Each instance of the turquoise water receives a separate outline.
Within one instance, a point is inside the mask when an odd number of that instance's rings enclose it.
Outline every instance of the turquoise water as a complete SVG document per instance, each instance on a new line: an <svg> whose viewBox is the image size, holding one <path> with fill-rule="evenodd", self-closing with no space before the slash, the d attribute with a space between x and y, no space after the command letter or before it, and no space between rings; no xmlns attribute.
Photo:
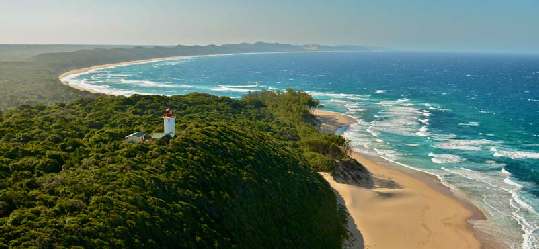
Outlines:
<svg viewBox="0 0 539 249"><path fill-rule="evenodd" d="M248 54L192 57L142 64L106 68L68 77L71 85L109 94L131 95L135 93L170 95L203 92L237 98L251 91L293 88L307 91L321 101L325 108L352 116L359 121L343 133L356 150L381 157L404 166L411 167L434 174L458 192L466 195L485 212L489 220L476 222L475 226L503 240L513 248L537 248L539 237L539 185L539 56L505 55L404 53L380 52L294 53Z"/></svg>

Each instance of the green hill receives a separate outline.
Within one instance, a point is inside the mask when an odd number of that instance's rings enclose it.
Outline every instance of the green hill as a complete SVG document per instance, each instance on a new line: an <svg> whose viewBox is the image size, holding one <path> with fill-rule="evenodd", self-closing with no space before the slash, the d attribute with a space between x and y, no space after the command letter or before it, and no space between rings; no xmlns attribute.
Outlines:
<svg viewBox="0 0 539 249"><path fill-rule="evenodd" d="M300 92L289 91L284 93L267 92L250 95L240 100L201 94L169 97L153 96L114 97L108 96L79 100L68 104L23 106L0 114L0 248L273 248L340 248L345 235L343 214L329 185L317 174L317 170L330 170L335 162L343 157L344 140L337 136L318 133L308 110L319 104L308 95ZM125 143L123 137L135 131L152 132L160 131L162 126L161 111L167 107L172 107L177 116L176 137L140 144Z"/></svg>

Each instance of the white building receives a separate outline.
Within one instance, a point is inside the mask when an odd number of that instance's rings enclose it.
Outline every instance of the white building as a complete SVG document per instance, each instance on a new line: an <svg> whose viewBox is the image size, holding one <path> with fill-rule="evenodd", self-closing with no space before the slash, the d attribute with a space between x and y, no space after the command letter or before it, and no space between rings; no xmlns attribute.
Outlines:
<svg viewBox="0 0 539 249"><path fill-rule="evenodd" d="M135 132L125 137L126 142L131 143L140 143L144 142L146 135L144 132Z"/></svg>
<svg viewBox="0 0 539 249"><path fill-rule="evenodd" d="M164 132L162 133L153 133L149 135L144 133L145 132L136 132L129 135L125 137L125 141L129 143L142 143L146 141L147 140L153 140L151 139L157 140L162 138L167 135L174 137L175 135L175 118L171 109L167 108L163 116L164 122Z"/></svg>
<svg viewBox="0 0 539 249"><path fill-rule="evenodd" d="M164 121L164 135L169 135L173 137L175 136L175 118L171 109L169 108L167 108L163 117Z"/></svg>

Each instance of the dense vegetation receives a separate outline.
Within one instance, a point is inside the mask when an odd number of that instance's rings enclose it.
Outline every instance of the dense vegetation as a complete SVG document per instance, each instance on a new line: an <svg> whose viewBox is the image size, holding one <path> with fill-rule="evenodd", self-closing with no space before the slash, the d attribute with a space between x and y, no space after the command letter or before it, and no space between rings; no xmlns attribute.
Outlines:
<svg viewBox="0 0 539 249"><path fill-rule="evenodd" d="M95 95L75 90L62 84L58 78L60 74L73 69L103 64L160 57L187 55L198 55L224 53L275 51L300 51L303 47L288 45L259 43L261 44L235 44L219 46L183 46L161 47L91 47L74 51L72 46L58 47L42 47L32 49L37 52L44 52L48 49L49 53L37 54L28 59L28 55L32 53L27 46L0 45L5 49L0 49L1 55L7 59L0 59L0 110L18 106L24 104L34 105L39 104L66 103L77 99L82 96L89 97L94 97ZM12 61L6 61L9 57Z"/></svg>
<svg viewBox="0 0 539 249"><path fill-rule="evenodd" d="M319 102L306 93L290 90L285 93L273 92L259 92L252 93L244 97L245 101L263 106L280 120L284 120L285 124L276 125L276 129L286 129L280 134L285 134L282 139L298 144L304 156L309 162L312 168L317 171L331 172L336 164L336 162L347 158L348 145L346 141L343 137L332 134L321 133L317 128L318 122L315 117L311 114L310 109L319 105ZM288 131L293 128L293 132Z"/></svg>
<svg viewBox="0 0 539 249"><path fill-rule="evenodd" d="M316 129L316 121L308 110L319 104L308 95L300 92L288 91L284 93L264 92L250 95L241 100L198 94L170 97L152 96L113 97L109 96L78 100L68 104L23 106L0 113L0 248L47 248L58 247L111 248L339 248L345 235L343 216L336 203L335 196L326 182L317 174L316 170L331 170L335 161L346 157L343 152L344 140L337 136L319 133ZM127 144L122 138L134 131L160 131L162 126L161 111L166 107L174 108L177 118L177 137L140 144Z"/></svg>
<svg viewBox="0 0 539 249"><path fill-rule="evenodd" d="M347 161L345 140L340 137L321 133L316 129L317 121L308 111L319 103L305 93L290 91L283 93L266 92L251 94L240 100L198 94L170 97L153 96L113 97L80 92L63 85L58 81L58 75L68 70L100 64L168 56L213 54L222 53L350 49L364 49L359 47L343 47L297 46L282 44L255 43L214 46L132 47L89 46L83 50L75 50L75 46L56 45L47 47L2 45L0 55L0 248L322 248L339 248L345 235L343 215L329 186L315 171L330 171L340 162ZM162 130L161 111L166 107L172 107L177 113L177 136L141 144L127 144L123 137L135 131L153 132Z"/></svg>
<svg viewBox="0 0 539 249"><path fill-rule="evenodd" d="M88 97L95 95L74 90L61 84L58 78L60 74L73 69L97 65L161 57L233 53L248 52L297 52L312 49L308 47L284 44L273 44L260 42L253 44L237 44L198 46L140 46L136 47L128 46L122 47L118 46L66 45L0 45L0 110L14 107L24 104L41 104L64 103L78 99L82 95ZM333 47L319 46L315 49L324 50L344 50L366 49L362 47Z"/></svg>

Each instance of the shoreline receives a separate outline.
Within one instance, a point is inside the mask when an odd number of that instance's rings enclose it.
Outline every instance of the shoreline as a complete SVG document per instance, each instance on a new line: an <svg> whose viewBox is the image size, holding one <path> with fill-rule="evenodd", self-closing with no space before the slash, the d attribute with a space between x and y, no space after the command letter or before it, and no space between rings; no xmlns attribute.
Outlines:
<svg viewBox="0 0 539 249"><path fill-rule="evenodd" d="M97 65L81 68L73 69L58 75L58 80L64 85L75 89L81 91L97 94L129 96L135 94L145 95L142 93L133 93L115 94L108 92L104 91L100 91L90 88L85 87L78 85L71 84L70 79L81 74L89 73L98 70L117 67L133 65L150 63L163 61L184 59L207 56L221 56L238 55L261 54L271 54L294 53L304 53L310 51L298 51L296 52L256 52L234 53L211 54L193 55L189 55L171 56L137 60L127 61L122 62L105 64ZM330 51L317 51L320 52L332 52Z"/></svg>
<svg viewBox="0 0 539 249"><path fill-rule="evenodd" d="M400 199L411 197L407 194L399 193L404 191L388 189L366 189L334 182L330 175L322 174L343 200L360 233L363 235L365 248L484 248L506 248L489 236L474 228L470 222L477 220L485 220L485 216L481 210L464 197L457 194L449 187L445 185L434 175L411 168L398 166L380 157L366 155L356 152L351 152L350 156L362 164L377 177L382 171L391 176L390 178L398 183L404 178L415 180L425 188L431 190L439 196L444 196L452 206L466 210L458 213L460 222L450 224L453 225L458 224L460 242L466 241L465 247L456 246L459 240L450 243L447 237L443 237L437 242L444 242L445 247L440 247L429 244L418 244L408 247L406 243L412 240L410 236L406 237L404 241L399 241L396 235L408 234L410 231L415 232L416 230L406 230L404 226L398 231L391 231L387 227L379 226L380 222L374 227L362 222L363 216L368 216L374 213L365 211L355 212L358 207L351 207L359 201L376 199L374 206L387 203L391 199ZM77 84L71 84L70 78L97 70L132 65L204 56L222 56L231 54L209 54L207 55L181 56L173 56L98 65L70 70L57 76L61 83L71 88L96 94L117 95L81 86ZM324 111L316 109L312 113L322 120L321 124L329 124L325 131L335 133L338 129L356 122L353 118L337 112ZM391 237L400 242L388 247L372 241L390 242ZM394 211L404 214L402 207L390 207ZM358 194L362 197L358 199L350 196ZM376 239L381 233L383 236ZM282 52L268 52L272 53L284 53ZM373 229L382 231L371 231Z"/></svg>
<svg viewBox="0 0 539 249"><path fill-rule="evenodd" d="M449 187L443 184L438 177L422 171L400 166L379 157L367 155L353 151L348 154L364 166L376 177L393 180L402 187L395 189L376 187L369 189L335 182L329 173L320 173L344 201L347 210L357 226L357 230L363 235L365 248L377 248L381 249L400 248L471 248L493 248L500 249L506 247L487 234L480 231L473 226L474 221L487 219L484 213L461 193L457 193ZM352 118L340 113L315 109L311 112L323 123L332 128L334 132L338 129L349 126L356 121Z"/></svg>
<svg viewBox="0 0 539 249"><path fill-rule="evenodd" d="M149 59L135 60L131 61L127 61L115 63L104 64L70 70L59 75L58 78L62 84L75 89L96 94L104 94L109 95L109 94L93 89L83 87L79 85L75 85L71 84L70 79L79 75L92 72L99 70L110 68L125 66L133 65L150 63L170 60L174 60L190 58L194 56L171 56L169 57L161 57Z"/></svg>

